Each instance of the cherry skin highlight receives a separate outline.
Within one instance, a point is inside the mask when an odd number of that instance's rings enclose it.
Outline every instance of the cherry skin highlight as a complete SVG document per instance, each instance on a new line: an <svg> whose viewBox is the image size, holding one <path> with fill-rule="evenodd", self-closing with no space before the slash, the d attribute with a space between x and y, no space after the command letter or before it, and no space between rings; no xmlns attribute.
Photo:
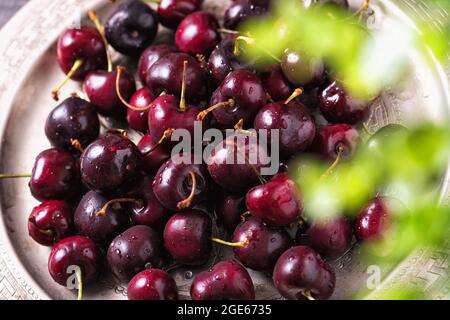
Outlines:
<svg viewBox="0 0 450 320"><path fill-rule="evenodd" d="M147 269L135 275L128 285L127 291L128 299L131 300L178 300L178 290L174 279L165 271L157 269Z"/></svg>

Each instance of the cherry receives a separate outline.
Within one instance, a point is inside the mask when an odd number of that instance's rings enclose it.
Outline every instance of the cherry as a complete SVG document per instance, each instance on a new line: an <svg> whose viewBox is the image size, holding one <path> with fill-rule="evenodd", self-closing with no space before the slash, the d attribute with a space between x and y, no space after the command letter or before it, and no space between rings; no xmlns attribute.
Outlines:
<svg viewBox="0 0 450 320"><path fill-rule="evenodd" d="M175 260L182 264L195 266L205 264L210 256L212 245L211 246L212 223L211 218L204 212L196 210L189 211L178 213L171 217L167 223L164 230L164 245L166 249Z"/></svg>
<svg viewBox="0 0 450 320"><path fill-rule="evenodd" d="M73 274L70 268L74 266L80 268L82 283L79 282L79 285L84 284L92 284L99 278L102 267L102 257L101 253L96 246L93 241L88 238L81 236L73 236L59 241L53 248L50 254L48 262L48 270L54 281L63 286L67 286L69 279Z"/></svg>
<svg viewBox="0 0 450 320"><path fill-rule="evenodd" d="M163 146L153 139L152 135L149 133L143 136L140 140L137 145L138 149L141 151L143 158L143 169L149 173L153 173L157 171L161 166L165 162L170 158L170 153Z"/></svg>
<svg viewBox="0 0 450 320"><path fill-rule="evenodd" d="M98 116L93 105L86 101L75 96L66 99L54 109L51 112L47 118L45 126L45 134L52 145L61 148L71 151L77 150L77 146L81 149L85 147L98 137L100 130L100 125Z"/></svg>
<svg viewBox="0 0 450 320"><path fill-rule="evenodd" d="M158 9L157 11L161 24L168 28L172 29L176 29L183 19L190 14L200 10L203 0L161 0L159 3Z"/></svg>
<svg viewBox="0 0 450 320"><path fill-rule="evenodd" d="M272 130L279 129L279 145L280 151L283 155L288 157L305 150L311 145L315 138L316 128L314 121L307 108L302 104L295 101L291 101L287 103L274 102L267 105L262 108L257 115L254 122L254 128L257 130L266 129L268 133L268 140L270 142Z"/></svg>
<svg viewBox="0 0 450 320"><path fill-rule="evenodd" d="M84 195L75 211L74 217L75 227L79 233L90 238L102 246L106 246L110 243L112 239L126 229L130 223L128 213L123 204L107 198L93 191L90 191Z"/></svg>
<svg viewBox="0 0 450 320"><path fill-rule="evenodd" d="M191 208L202 201L207 199L208 189L208 175L205 167L201 164L195 164L194 155L184 155L175 155L162 165L155 176L152 187L155 195L158 200L163 206L169 210L176 211ZM188 159L190 161L182 161Z"/></svg>
<svg viewBox="0 0 450 320"><path fill-rule="evenodd" d="M255 300L255 289L251 278L246 269L237 262L235 261L222 261L217 264L211 269L209 271L205 271L196 276L191 286L190 293L192 300Z"/></svg>
<svg viewBox="0 0 450 320"><path fill-rule="evenodd" d="M324 300L329 298L333 293L335 286L336 279L335 274L331 266L322 259L319 254L312 249L306 246L298 246L290 249L283 253L276 263L273 274L273 278L274 284L277 289L285 298L293 300L300 300L311 299Z"/></svg>
<svg viewBox="0 0 450 320"><path fill-rule="evenodd" d="M190 101L205 99L207 91L206 80L202 68L195 58L185 53L168 53L161 58L150 67L145 82L147 86L154 94L158 95L164 91L165 93L170 94L179 95L182 90L183 71L186 60L186 98Z"/></svg>
<svg viewBox="0 0 450 320"><path fill-rule="evenodd" d="M277 66L272 66L268 68L268 70L262 73L261 78L264 87L267 92L274 101L284 101L290 97L295 88L285 77L281 68L278 64Z"/></svg>
<svg viewBox="0 0 450 320"><path fill-rule="evenodd" d="M268 162L267 150L248 135L237 133L227 138L216 146L213 150L207 162L208 166L208 170L215 183L230 192L237 193L244 193L250 188L264 181L260 174L261 170ZM249 162L253 157L256 163Z"/></svg>
<svg viewBox="0 0 450 320"><path fill-rule="evenodd" d="M58 38L57 49L58 63L65 74L70 75L70 79L79 81L83 80L88 73L95 70L106 69L107 65L107 57L106 48L102 36L94 27L88 26L82 26L79 28L68 29ZM75 63L79 60L79 64ZM76 69L73 68L78 65Z"/></svg>
<svg viewBox="0 0 450 320"><path fill-rule="evenodd" d="M291 49L286 49L282 57L281 68L288 81L297 86L317 86L324 82L326 75L325 65L318 59L313 58L307 55Z"/></svg>
<svg viewBox="0 0 450 320"><path fill-rule="evenodd" d="M153 176L144 176L127 195L131 198L139 199L140 200L131 204L131 218L135 225L146 225L160 231L171 216L170 212L163 208L154 195L152 188Z"/></svg>
<svg viewBox="0 0 450 320"><path fill-rule="evenodd" d="M255 187L248 192L246 196L246 204L248 209L252 215L260 219L269 225L275 227L286 226L297 221L302 213L303 209L298 193L295 187L295 183L289 179L287 173L279 173L273 177L270 181L262 185Z"/></svg>
<svg viewBox="0 0 450 320"><path fill-rule="evenodd" d="M133 129L144 133L148 131L148 110L139 111L140 108L145 109L145 107L155 100L155 96L153 94L149 89L144 87L135 92L132 96L129 104L139 109L133 109L128 108L127 119L129 126Z"/></svg>
<svg viewBox="0 0 450 320"><path fill-rule="evenodd" d="M334 125L330 125L319 129L312 145L312 150L327 159L335 159L348 158L352 156L359 142L359 133L355 128L347 124L336 124Z"/></svg>
<svg viewBox="0 0 450 320"><path fill-rule="evenodd" d="M80 159L82 180L90 189L102 193L116 193L128 188L139 174L142 166L142 157L140 152L136 146L127 138L119 134L113 133L107 133L107 134L90 144L83 152Z"/></svg>
<svg viewBox="0 0 450 320"><path fill-rule="evenodd" d="M107 258L108 264L114 276L121 281L128 281L141 271L152 267L159 264L160 257L162 249L162 243L159 234L150 227L141 225L131 227L115 238L111 243L107 252Z"/></svg>
<svg viewBox="0 0 450 320"><path fill-rule="evenodd" d="M108 72L99 70L101 71L93 71L87 75L83 83L83 88L92 104L94 105L99 113L105 116L119 118L125 116L126 112L126 109L119 96L116 89L116 83L118 76L117 71ZM128 100L136 90L136 84L133 76L123 70L119 80L119 89L123 99Z"/></svg>
<svg viewBox="0 0 450 320"><path fill-rule="evenodd" d="M270 228L258 219L252 217L238 225L232 237L232 243L238 244L234 246L234 252L236 256L245 266L255 270L264 271L271 271L281 254L291 247L292 240L285 229Z"/></svg>
<svg viewBox="0 0 450 320"><path fill-rule="evenodd" d="M174 46L163 44L157 45L152 45L145 49L142 54L139 60L138 65L138 73L142 83L146 84L146 80L149 69L161 58L165 55L169 53L173 53L178 52L178 49Z"/></svg>
<svg viewBox="0 0 450 320"><path fill-rule="evenodd" d="M175 42L178 48L182 51L191 54L199 54L208 55L215 47L220 40L220 35L217 30L219 25L214 15L203 11L198 11L189 15L181 22L176 31L175 38Z"/></svg>
<svg viewBox="0 0 450 320"><path fill-rule="evenodd" d="M243 119L245 127L249 126L253 121L256 114L266 103L267 97L266 93L259 78L252 72L245 70L238 70L230 73L219 87L213 94L211 100L211 105L216 106L221 103L233 100L233 104L213 108L211 111L215 121L215 126L221 129L233 128L236 123Z"/></svg>
<svg viewBox="0 0 450 320"><path fill-rule="evenodd" d="M215 201L215 212L218 218L218 221L229 231L233 231L241 221L241 215L246 211L245 202L245 197L241 195L236 195L228 192L223 189L218 195Z"/></svg>
<svg viewBox="0 0 450 320"><path fill-rule="evenodd" d="M324 221L317 221L311 224L306 232L306 236L302 234L302 238L297 243L309 246L315 250L324 257L330 259L334 259L338 258L347 252L351 248L352 234L352 228L351 224L347 218L342 216L327 219Z"/></svg>
<svg viewBox="0 0 450 320"><path fill-rule="evenodd" d="M325 119L333 123L342 123L355 124L365 119L369 112L369 103L350 97L339 84L335 81L330 84L330 85L319 92L318 99L321 112Z"/></svg>
<svg viewBox="0 0 450 320"><path fill-rule="evenodd" d="M269 8L270 0L235 0L231 5L226 11L224 15L224 24L225 28L230 29L237 29L241 23L249 18L259 16L266 14Z"/></svg>
<svg viewBox="0 0 450 320"><path fill-rule="evenodd" d="M70 152L64 150L59 148L51 148L40 153L36 158L32 172L31 178L29 184L30 191L35 198L40 201L52 200L69 200L79 193L80 185L80 176L78 163Z"/></svg>
<svg viewBox="0 0 450 320"><path fill-rule="evenodd" d="M174 279L165 271L157 269L147 269L135 275L128 285L127 291L128 299L131 300L178 300L178 290Z"/></svg>
<svg viewBox="0 0 450 320"><path fill-rule="evenodd" d="M62 239L72 235L73 231L73 211L66 201L58 200L49 200L33 208L28 220L28 229L30 237L40 244L47 246L51 246Z"/></svg>
<svg viewBox="0 0 450 320"><path fill-rule="evenodd" d="M119 52L128 55L136 55L140 53L153 42L158 30L158 18L156 12L145 3L137 0L130 0L121 4L111 15L107 20L105 24L105 35L111 46Z"/></svg>

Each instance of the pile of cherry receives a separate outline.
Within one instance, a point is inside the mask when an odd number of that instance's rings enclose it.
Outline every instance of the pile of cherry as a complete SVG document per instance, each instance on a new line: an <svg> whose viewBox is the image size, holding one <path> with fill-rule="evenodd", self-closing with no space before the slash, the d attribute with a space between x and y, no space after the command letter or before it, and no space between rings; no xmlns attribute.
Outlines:
<svg viewBox="0 0 450 320"><path fill-rule="evenodd" d="M45 123L45 133L53 147L40 153L36 159L29 184L32 195L43 203L33 209L28 221L29 234L38 244L53 246L48 263L50 275L59 284L67 286L70 266L77 266L80 285L94 284L106 270L110 270L118 281L128 282L128 299L178 299L177 285L167 271L179 265L204 266L210 259L212 244L232 246L236 260L220 262L194 277L191 289L191 299L255 299L255 288L246 267L273 276L273 283L281 295L289 299L328 299L334 291L336 279L329 262L345 254L352 246L353 233L359 241L368 241L381 236L389 217L387 198L375 197L353 222L342 216L318 223L304 217L300 194L287 172L288 160L303 152L315 153L328 160L331 167L352 156L361 139L354 125L363 121L368 111L367 104L350 97L319 62L312 65L299 51L287 49L280 61L262 70L241 59L239 53L240 34L234 32L242 21L253 15L270 14L268 0L235 0L225 14L223 30L213 14L201 10L202 0L161 0L156 11L143 1L133 0L121 4L102 26L92 11L90 17L96 25L67 30L60 36L57 47L59 64L69 80L82 81L87 101L74 93L52 110ZM283 162L277 174L271 177L263 177L258 173L263 164L226 164L231 145L249 128L280 130L280 151ZM195 121L202 121L203 128L236 129L235 134L228 137L212 151L212 164L180 164L170 152L174 144L169 137L175 129L185 129L193 134ZM138 74L143 86L137 91L135 77L120 66L113 70L108 51L109 45L120 53L138 61ZM164 44L153 45L159 23L175 31L175 45ZM99 116L127 120L128 125L121 128L109 128L101 134ZM229 231L230 239L216 239L212 231L215 224ZM143 133L137 145L128 138L127 129ZM263 149L247 138L245 149ZM324 117L329 123L320 126L317 117ZM52 93L57 99L61 85Z"/></svg>

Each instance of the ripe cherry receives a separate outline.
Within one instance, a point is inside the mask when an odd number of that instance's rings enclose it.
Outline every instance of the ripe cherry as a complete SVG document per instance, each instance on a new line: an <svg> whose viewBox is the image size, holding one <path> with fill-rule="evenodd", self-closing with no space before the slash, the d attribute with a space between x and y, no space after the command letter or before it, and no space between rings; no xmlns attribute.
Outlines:
<svg viewBox="0 0 450 320"><path fill-rule="evenodd" d="M270 66L268 70L262 73L261 78L264 87L266 91L274 101L284 101L290 97L295 88L285 77L282 70L280 66Z"/></svg>
<svg viewBox="0 0 450 320"><path fill-rule="evenodd" d="M321 60L310 57L307 55L287 48L282 57L281 67L284 75L291 83L297 86L317 86L324 82L326 77L326 71L324 63Z"/></svg>
<svg viewBox="0 0 450 320"><path fill-rule="evenodd" d="M59 241L53 248L50 254L48 262L48 269L54 281L63 286L67 286L69 277L73 276L73 275L76 270L70 268L79 267L81 275L77 275L78 280L82 280L82 284L79 281L79 285L86 285L94 283L99 278L102 267L102 257L101 253L96 246L93 241L86 237L80 236L73 236Z"/></svg>
<svg viewBox="0 0 450 320"><path fill-rule="evenodd" d="M165 271L157 269L147 269L135 275L128 285L127 291L128 299L131 300L178 300L178 290L174 279Z"/></svg>
<svg viewBox="0 0 450 320"><path fill-rule="evenodd" d="M148 88L144 87L135 92L132 96L130 100L129 104L137 108L137 109L132 109L128 108L127 115L127 121L130 127L131 128L138 131L144 133L148 132L148 115L149 111L143 109L156 99L153 94Z"/></svg>
<svg viewBox="0 0 450 320"><path fill-rule="evenodd" d="M137 145L138 148L142 154L143 158L143 168L147 173L153 173L157 171L161 166L165 162L170 158L170 152L167 151L162 144L158 144L158 141L155 141L150 133L147 133L141 138Z"/></svg>
<svg viewBox="0 0 450 320"><path fill-rule="evenodd" d="M358 131L350 125L346 124L337 124L331 125L319 129L312 145L312 150L326 159L337 160L351 157L354 153L359 142L360 137Z"/></svg>
<svg viewBox="0 0 450 320"><path fill-rule="evenodd" d="M321 258L319 254L312 249L306 246L298 246L290 249L283 253L276 263L273 274L273 278L274 284L277 289L285 298L293 300L300 300L311 299L322 300L330 298L334 291L336 279L335 274L331 266Z"/></svg>
<svg viewBox="0 0 450 320"><path fill-rule="evenodd" d="M368 102L356 99L348 95L340 85L335 81L319 92L318 99L321 112L325 119L333 123L342 123L355 124L365 119L369 112L369 104Z"/></svg>
<svg viewBox="0 0 450 320"><path fill-rule="evenodd" d="M192 300L255 300L255 289L251 278L246 269L237 262L235 261L222 261L215 265L211 270L203 272L196 276L191 286L190 293Z"/></svg>
<svg viewBox="0 0 450 320"><path fill-rule="evenodd" d="M164 245L166 249L177 262L182 264L195 266L205 264L210 256L212 245L211 246L212 223L211 218L204 212L197 210L192 210L184 212L178 213L172 216L167 223L164 230Z"/></svg>
<svg viewBox="0 0 450 320"><path fill-rule="evenodd" d="M146 80L148 71L153 65L155 63L166 54L178 52L178 49L174 46L163 44L159 44L157 45L152 45L145 49L142 54L139 60L138 65L138 73L141 80L143 84L146 84Z"/></svg>
<svg viewBox="0 0 450 320"><path fill-rule="evenodd" d="M183 209L193 208L194 206L207 198L208 190L208 175L205 167L201 164L195 164L194 155L184 155L175 155L165 163L161 167L156 174L152 185L155 196L162 205L169 210L176 211ZM183 159L188 159L188 161L183 161Z"/></svg>
<svg viewBox="0 0 450 320"><path fill-rule="evenodd" d="M278 227L285 226L297 221L302 213L303 209L298 193L295 187L295 183L289 179L287 173L279 173L266 183L255 187L248 192L246 198L246 204L248 209L252 215L262 220L270 226Z"/></svg>
<svg viewBox="0 0 450 320"><path fill-rule="evenodd" d="M224 15L224 24L225 28L234 30L238 28L241 23L249 18L259 16L266 14L269 8L270 0L235 0L227 10Z"/></svg>
<svg viewBox="0 0 450 320"><path fill-rule="evenodd" d="M100 125L98 116L93 105L86 101L75 96L68 98L51 111L46 121L45 128L45 133L48 139L54 146L65 149L69 151L73 151L78 149L74 146L75 142L79 147L84 148L98 137L100 130Z"/></svg>
<svg viewBox="0 0 450 320"><path fill-rule="evenodd" d="M29 184L30 191L35 198L40 201L52 200L69 200L79 193L80 185L80 177L78 161L74 158L70 152L57 148L51 148L40 153L36 158Z"/></svg>
<svg viewBox="0 0 450 320"><path fill-rule="evenodd" d="M267 100L267 96L260 80L254 73L246 70L232 71L224 80L217 90L213 93L210 104L215 107L208 111L212 112L214 119L214 125L221 129L233 128L236 123L243 119L245 127L251 126L255 116L260 109L264 106ZM223 105L219 105L226 102L233 101L233 104Z"/></svg>
<svg viewBox="0 0 450 320"><path fill-rule="evenodd" d="M230 232L234 231L237 226L241 221L241 215L246 211L245 202L245 197L241 195L236 195L224 190L221 190L218 195L214 202L215 204L215 212L218 218L219 223L223 225Z"/></svg>
<svg viewBox="0 0 450 320"><path fill-rule="evenodd" d="M134 226L128 229L114 239L109 246L107 253L107 258L108 264L114 276L121 281L128 281L137 274L143 270L159 265L162 248L162 242L158 233L148 226Z"/></svg>
<svg viewBox="0 0 450 320"><path fill-rule="evenodd" d="M111 46L119 52L128 55L138 55L153 42L158 30L158 18L155 11L142 1L136 0L130 0L121 4L111 15L107 20L105 24L105 35Z"/></svg>
<svg viewBox="0 0 450 320"><path fill-rule="evenodd" d="M306 236L302 234L302 239L299 239L298 244L307 245L315 250L325 258L330 259L337 259L347 252L351 248L352 234L352 227L350 222L346 217L340 216L338 217L330 218L323 221L317 221L311 224L306 232Z"/></svg>
<svg viewBox="0 0 450 320"><path fill-rule="evenodd" d="M28 220L28 229L30 237L34 239L37 242L45 246L51 246L63 239L73 234L73 211L67 202L59 200L49 200L33 208Z"/></svg>
<svg viewBox="0 0 450 320"><path fill-rule="evenodd" d="M161 24L168 28L172 29L176 29L183 19L190 14L200 10L203 0L160 0L157 11Z"/></svg>
<svg viewBox="0 0 450 320"><path fill-rule="evenodd" d="M93 191L90 191L84 195L75 211L74 218L75 227L80 234L88 237L97 243L102 246L107 246L112 240L115 237L129 227L130 221L126 207L122 203L111 200Z"/></svg>
<svg viewBox="0 0 450 320"><path fill-rule="evenodd" d="M81 168L81 174L83 182L92 190L103 193L109 193L113 194L129 188L130 184L135 180L140 173L142 166L142 157L140 152L131 140L119 134L113 133L108 133L92 143L85 149L80 158Z"/></svg>
<svg viewBox="0 0 450 320"><path fill-rule="evenodd" d="M214 15L203 11L197 11L185 17L178 27L175 36L175 42L178 48L183 52L191 54L198 54L209 55L220 40L220 35L217 30L219 25Z"/></svg>

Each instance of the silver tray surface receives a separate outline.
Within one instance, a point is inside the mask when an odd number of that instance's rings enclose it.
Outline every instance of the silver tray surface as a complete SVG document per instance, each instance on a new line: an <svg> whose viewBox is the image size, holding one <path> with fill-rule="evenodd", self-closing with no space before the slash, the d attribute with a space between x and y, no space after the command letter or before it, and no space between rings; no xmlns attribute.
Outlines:
<svg viewBox="0 0 450 320"><path fill-rule="evenodd" d="M48 93L63 75L56 64L55 41L59 34L79 16L84 16L88 9L96 9L102 18L114 7L106 0L32 0L0 31L0 130L1 134L0 155L0 172L30 172L37 153L49 147L43 131L43 125L48 114L55 104ZM26 223L29 212L37 203L29 193L26 179L0 181L0 299L75 299L75 293L58 285L51 280L47 270L47 260L50 249L36 244L28 237ZM372 109L372 115L368 124L374 130L388 123L410 123L424 119L445 124L450 120L450 69L437 65L433 72L418 56L412 55L411 59L415 72L402 91L387 89ZM420 249L400 264L383 270L384 282L368 296L374 298L397 282L405 279L425 286L434 299L450 299L449 271L450 241L446 249L439 252ZM337 287L333 299L345 298L357 292L360 286L364 286L367 278L367 266L360 263L357 258L358 252L357 248L334 263L337 273ZM395 19L411 24L410 16L416 15L426 17L428 8L425 1L413 0L374 0L375 17L374 28L383 28L388 19ZM116 283L112 278L106 278L101 283L85 291L85 299L126 299L126 286ZM267 275L252 272L258 299L280 299ZM196 270L180 269L174 272L183 299L189 297L189 284ZM221 13L231 0L205 0L207 11ZM442 203L450 205L450 179L448 175L442 178ZM76 83L70 83L62 94L81 90ZM215 259L228 255L216 248ZM363 0L351 0L353 6L358 7ZM442 11L442 19L448 19L448 12ZM435 20L433 24L439 29L440 23Z"/></svg>

